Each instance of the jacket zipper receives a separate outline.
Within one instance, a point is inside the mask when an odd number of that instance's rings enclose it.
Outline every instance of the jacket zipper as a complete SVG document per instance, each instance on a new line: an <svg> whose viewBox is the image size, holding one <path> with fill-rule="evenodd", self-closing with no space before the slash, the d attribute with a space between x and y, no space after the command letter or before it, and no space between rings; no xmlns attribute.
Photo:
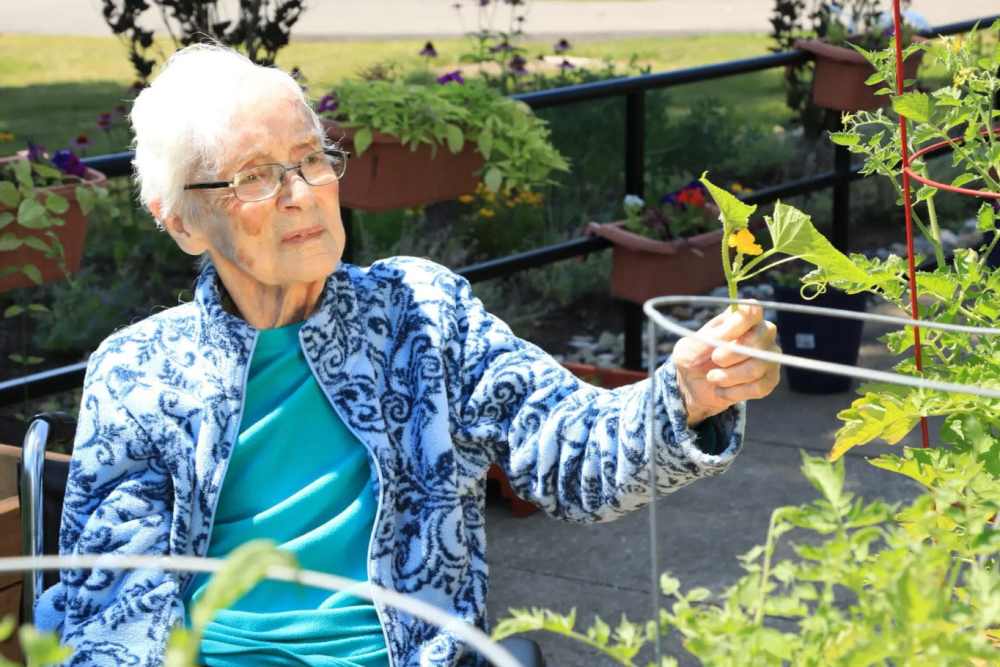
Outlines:
<svg viewBox="0 0 1000 667"><path fill-rule="evenodd" d="M367 442L359 436L350 423L339 411L335 404L330 398L326 387L321 383L310 358L303 347L304 356L316 382L320 387L324 396L337 416L354 437L364 446L374 464L379 484L376 512L372 532L369 539L367 555L367 563L369 583L374 582L372 553L376 531L382 516L382 503L384 492L384 485L380 463L374 452ZM392 647L388 637L386 625L380 603L373 600L372 603L381 628L387 651L389 667L394 667L395 661L392 652Z"/></svg>
<svg viewBox="0 0 1000 667"><path fill-rule="evenodd" d="M250 347L247 364L243 372L241 401L239 410L236 416L236 435L230 453L222 467L222 473L212 505L212 512L210 518L210 526L213 526L218 504L221 497L221 487L224 482L235 448L239 433L239 428L245 408L246 390L250 368L250 361L253 357L259 333L255 331ZM195 579L196 575L192 573L180 594L182 600ZM205 547L205 553L195 555L204 558L211 541L210 537ZM185 624L187 620L187 610L185 606Z"/></svg>

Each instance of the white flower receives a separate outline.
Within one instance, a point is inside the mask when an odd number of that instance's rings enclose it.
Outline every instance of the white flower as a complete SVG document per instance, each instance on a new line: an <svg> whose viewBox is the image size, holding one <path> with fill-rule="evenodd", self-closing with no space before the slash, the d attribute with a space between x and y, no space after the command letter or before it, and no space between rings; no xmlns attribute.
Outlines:
<svg viewBox="0 0 1000 667"><path fill-rule="evenodd" d="M631 194L627 194L624 198L623 204L626 214L637 214L642 211L645 205L644 200L639 196Z"/></svg>

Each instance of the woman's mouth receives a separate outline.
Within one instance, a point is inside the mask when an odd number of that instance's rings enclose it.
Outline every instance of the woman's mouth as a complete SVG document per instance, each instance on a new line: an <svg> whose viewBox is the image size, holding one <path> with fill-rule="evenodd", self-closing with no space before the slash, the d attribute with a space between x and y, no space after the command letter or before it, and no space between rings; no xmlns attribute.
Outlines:
<svg viewBox="0 0 1000 667"><path fill-rule="evenodd" d="M324 229L321 225L317 225L315 226L295 231L285 234L282 238L282 243L299 243L311 240L318 237L323 233Z"/></svg>

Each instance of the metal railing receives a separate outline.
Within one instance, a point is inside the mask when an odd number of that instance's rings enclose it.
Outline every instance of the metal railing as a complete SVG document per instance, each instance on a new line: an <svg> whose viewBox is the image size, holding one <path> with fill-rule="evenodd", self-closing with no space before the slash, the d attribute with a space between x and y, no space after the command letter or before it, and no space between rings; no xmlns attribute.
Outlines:
<svg viewBox="0 0 1000 667"><path fill-rule="evenodd" d="M626 99L624 146L625 194L644 195L645 163L645 94L649 91L806 63L811 56L802 51L794 50L757 57L634 77L625 77L514 95L535 110L622 96ZM860 166L852 165L848 150L841 146L834 146L834 170L756 190L741 198L748 204L767 204L783 198L812 193L833 188L833 207L831 240L836 247L846 250L849 238L850 183L860 177ZM612 247L604 238L583 237L500 258L480 262L458 269L457 273L474 282L504 277L566 259L585 255ZM82 362L0 383L0 407L20 401L26 396L37 397L81 386L86 365ZM640 303L622 302L625 334L625 367L641 369L641 334L643 315ZM112 177L130 176L132 152L123 152L83 159L84 163ZM939 26L923 32L925 37L944 36L967 32L977 25L987 26L1000 18L1000 14ZM350 250L351 212L345 208L343 216Z"/></svg>

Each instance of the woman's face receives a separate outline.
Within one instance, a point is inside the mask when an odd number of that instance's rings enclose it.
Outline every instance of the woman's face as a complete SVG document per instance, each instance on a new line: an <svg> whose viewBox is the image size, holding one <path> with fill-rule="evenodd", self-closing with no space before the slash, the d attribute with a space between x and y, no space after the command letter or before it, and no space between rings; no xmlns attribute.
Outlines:
<svg viewBox="0 0 1000 667"><path fill-rule="evenodd" d="M205 208L217 214L197 222L207 250L230 290L288 286L325 280L336 268L342 255L345 240L339 205L339 181L319 186L308 185L297 172L288 171L276 196L259 201L245 202L237 199L231 190L201 191L196 195L206 197ZM296 165L307 155L321 148L321 142L301 102L289 96L278 95L263 100L251 110L237 116L234 123L240 130L225 150L219 180L231 181L239 170L267 163L278 163L288 166Z"/></svg>

